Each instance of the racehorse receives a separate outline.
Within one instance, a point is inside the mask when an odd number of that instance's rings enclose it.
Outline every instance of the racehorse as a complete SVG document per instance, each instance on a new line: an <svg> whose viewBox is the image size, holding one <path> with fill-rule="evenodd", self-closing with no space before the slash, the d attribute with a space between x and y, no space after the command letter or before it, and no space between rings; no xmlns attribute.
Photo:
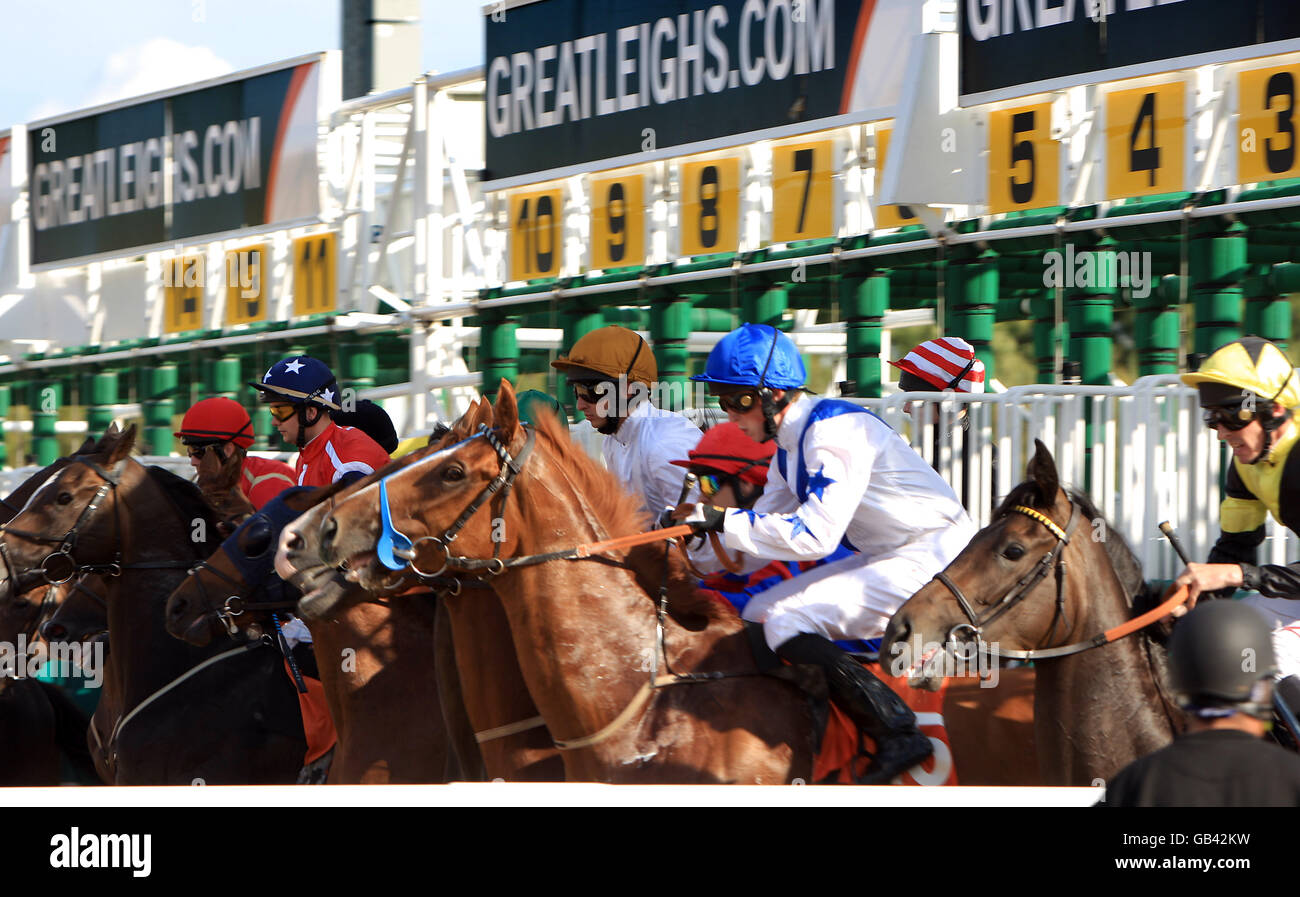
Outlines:
<svg viewBox="0 0 1300 897"><path fill-rule="evenodd" d="M100 739L111 780L121 784L214 783L253 783L294 781L302 760L303 742L298 708L275 651L198 651L169 638L163 630L162 604L179 579L209 548L207 533L215 534L215 520L193 485L158 468L147 469L130 458L136 428L120 433L112 429L90 453L71 458L33 494L0 537L15 577L37 570L48 582L64 582L82 574L102 575L107 588L102 596L114 659L106 671L106 690L121 697L114 708L98 707L92 732L108 732Z"/></svg>
<svg viewBox="0 0 1300 897"><path fill-rule="evenodd" d="M950 652L992 651L998 656L1033 660L1037 669L1034 714L1039 763L1045 784L1087 785L1109 778L1130 762L1167 744L1183 724L1166 685L1164 649L1146 632L1123 638L1134 613L1133 603L1143 584L1140 567L1121 535L1109 527L1088 498L1076 490L1062 490L1053 457L1040 440L1035 453L1027 467L1027 480L1012 490L997 511L995 518L941 574L915 594L892 618L881 646L882 656L910 657L910 683L916 687L936 687L937 660Z"/></svg>
<svg viewBox="0 0 1300 897"><path fill-rule="evenodd" d="M657 596L646 591L627 550L579 562L526 563L541 553L644 530L645 518L611 475L600 470L549 419L526 431L520 424L513 389L503 380L495 409L481 404L487 427L297 519L281 539L282 562L297 567L346 564L352 577L371 591L390 588L391 571L379 562L381 499L391 499L392 526L408 535L441 532L450 557L448 535L465 558L444 566L454 570L480 561L498 573L491 581L503 604L524 679L557 745L563 750L567 779L618 782L779 783L810 776L813 757L812 719L803 697L786 683L757 673L739 617L695 593L680 558L670 559L668 613L657 614ZM441 561L415 551L418 567L436 573ZM478 513L499 488L506 494L488 513ZM663 627L663 647L655 633Z"/></svg>
<svg viewBox="0 0 1300 897"><path fill-rule="evenodd" d="M644 522L612 477L595 467L552 422L543 422L532 437L519 430L511 387L503 381L496 411L483 399L459 422L447 450L427 455L383 483L392 495L393 528L409 533L453 531L443 541L470 555L494 554L493 546L500 543L502 561L462 559L451 565L501 570L490 580L504 604L524 674L551 731L561 736L569 778L614 781L785 781L809 776L813 727L803 696L784 682L758 675L735 612L701 598L675 555L665 563L663 546L644 546L579 565L558 562L533 566L521 558L550 548L641 529ZM277 564L310 568L344 563L361 582L382 589L389 573L372 559L380 537L377 487L372 484L298 519L284 534ZM970 781L992 783L1037 781L1014 758L1033 757L1022 715L1021 681L997 695L969 681L948 695L963 736L957 755L958 770L971 769ZM519 498L475 517L487 491L513 485ZM664 639L656 645L654 599L666 578L669 592ZM691 679L653 675L668 668L673 670L735 677ZM484 605L468 590L460 599L467 613ZM1003 706L972 714L967 705L986 707L995 699ZM457 651L465 640L456 629ZM520 447L536 440L529 453Z"/></svg>
<svg viewBox="0 0 1300 897"><path fill-rule="evenodd" d="M359 603L339 622L309 626L321 681L338 738L327 781L332 784L424 783L446 781L449 768L448 740L439 709L438 689L431 671L423 660L434 640L434 603L428 595L395 603ZM234 637L246 629L271 631L270 612L297 605L297 591L283 586L273 570L274 549L282 526L337 489L291 488L243 523L208 560L196 566L169 597L165 614L169 633L197 645L209 645L213 638Z"/></svg>
<svg viewBox="0 0 1300 897"><path fill-rule="evenodd" d="M537 715L519 677L507 626L502 619L494 639L472 642L455 652L442 595L435 600L426 587L377 603L374 596L338 575L328 579L345 626L361 606L373 614L382 608L392 619L368 638L352 636L358 648L357 674L375 675L380 669L393 695L376 694L377 683L363 689L337 674L324 684L332 706L352 723L339 726L340 746L333 763L345 773L338 781L360 780L371 767L384 768L401 781L435 781L459 776L551 781L563 775L559 764L540 762L555 753L548 740L531 731L492 738L477 746L473 733ZM199 644L230 627L268 626L259 598L269 582L279 583L272 570L273 548L285 523L341 489L332 487L324 490L289 490L278 498L287 513L280 513L274 502L249 521L177 589L168 603L168 630ZM486 705L488 719L476 727L465 716L458 665L465 669L478 717ZM334 633L340 629L318 616L305 616L313 632ZM456 751L445 767L438 765L446 754L448 738ZM326 592L324 581L315 582L316 594ZM447 731L438 728L440 705ZM497 601L490 592L479 600Z"/></svg>

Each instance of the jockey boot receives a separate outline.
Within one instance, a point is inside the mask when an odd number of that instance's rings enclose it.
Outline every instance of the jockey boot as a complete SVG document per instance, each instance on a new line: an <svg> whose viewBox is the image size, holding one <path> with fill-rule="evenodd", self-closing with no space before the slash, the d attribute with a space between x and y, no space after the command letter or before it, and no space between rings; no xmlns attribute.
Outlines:
<svg viewBox="0 0 1300 897"><path fill-rule="evenodd" d="M892 689L828 639L818 635L805 633L788 640L775 650L779 656L793 663L818 665L824 670L828 686L860 730L874 740L876 747L874 760L861 784L887 784L896 776L933 754L933 746L929 738L918 729L915 714Z"/></svg>

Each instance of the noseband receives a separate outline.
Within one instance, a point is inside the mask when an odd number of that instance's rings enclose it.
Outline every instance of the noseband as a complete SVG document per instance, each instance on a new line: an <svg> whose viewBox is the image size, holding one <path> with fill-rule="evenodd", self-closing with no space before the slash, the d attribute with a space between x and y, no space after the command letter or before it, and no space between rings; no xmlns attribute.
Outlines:
<svg viewBox="0 0 1300 897"><path fill-rule="evenodd" d="M1052 624L1045 641L1053 640L1059 621L1065 620L1067 636L1070 630L1070 624L1064 613L1064 589L1066 566L1063 553L1078 522L1080 508L1066 497L1071 507L1071 515L1064 531L1043 512L1024 506L1013 506L1010 511L1023 514L1045 526L1056 538L1056 543L1023 578L981 617L976 614L971 603L957 584L942 571L933 577L953 594L969 621L955 624L947 633L946 644L952 648L961 645L969 645L969 639L958 638L963 634L974 637L977 651L1011 659L1028 660L1059 656L1094 646L1092 642L1078 643L1084 647L1072 645L1056 649L1020 651L989 648L983 640L984 629L1010 610L1028 595L1048 573L1055 569L1056 581L1056 600ZM969 648L964 657L970 659Z"/></svg>

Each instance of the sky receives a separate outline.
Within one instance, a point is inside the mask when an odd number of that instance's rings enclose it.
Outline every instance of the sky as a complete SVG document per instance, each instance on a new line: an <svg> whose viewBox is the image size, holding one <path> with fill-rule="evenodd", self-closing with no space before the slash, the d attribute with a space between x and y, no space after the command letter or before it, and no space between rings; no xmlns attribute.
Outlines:
<svg viewBox="0 0 1300 897"><path fill-rule="evenodd" d="M0 132L13 125L301 55L340 47L341 0L52 0L0 0ZM482 64L483 47L483 0L421 0L422 30L422 66L425 71L449 72Z"/></svg>

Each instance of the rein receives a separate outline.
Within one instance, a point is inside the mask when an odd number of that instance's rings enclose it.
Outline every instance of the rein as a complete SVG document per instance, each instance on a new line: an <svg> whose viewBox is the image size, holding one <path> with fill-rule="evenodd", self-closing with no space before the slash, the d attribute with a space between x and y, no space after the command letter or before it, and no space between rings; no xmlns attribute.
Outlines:
<svg viewBox="0 0 1300 897"><path fill-rule="evenodd" d="M601 560L597 556L607 552L656 542L683 539L695 532L692 526L682 525L583 544L562 550L502 559L499 555L501 542L495 542L493 558L474 558L452 555L450 545L467 522L498 490L502 491L501 508L502 513L514 481L521 472L534 446L536 431L528 427L526 442L518 457L512 457L507 448L485 424L478 431L495 451L502 463L499 472L440 537L426 536L412 540L393 526L385 478L380 481L379 498L381 529L375 553L383 565L396 572L408 568L424 583L445 583L447 578L442 575L451 568L453 573L473 573L492 578L508 569L541 564L559 560ZM571 750L592 746L606 740L641 711L655 690L666 686L695 683L752 674L713 672L658 675L659 654L668 666L664 638L664 623L667 607L667 566L656 609L656 646L649 678L619 715L596 733L573 739L551 739L559 750ZM479 743L545 725L541 716L476 733ZM444 556L438 570L431 572L420 570L415 564L418 545L427 540L442 549Z"/></svg>
<svg viewBox="0 0 1300 897"><path fill-rule="evenodd" d="M1050 659L1073 655L1108 644L1129 635L1166 616L1188 599L1188 591L1184 585L1166 592L1166 600L1159 606L1135 618L1086 640L1051 648L1037 648L1026 650L995 649L983 640L983 629L1015 606L1054 568L1056 572L1056 604L1051 628L1045 640L1050 640L1055 634L1058 621L1064 617L1064 582L1067 565L1062 555L1079 518L1079 507L1071 501L1071 517L1064 531L1046 515L1034 509L1015 505L1010 510L1030 517L1045 526L1057 539L1056 545L982 619L976 616L969 601L958 585L941 571L932 578L941 583L954 595L969 621L954 625L947 634L946 645L953 646L960 644L957 633L965 631L975 636L977 653L1008 659L1025 661Z"/></svg>

